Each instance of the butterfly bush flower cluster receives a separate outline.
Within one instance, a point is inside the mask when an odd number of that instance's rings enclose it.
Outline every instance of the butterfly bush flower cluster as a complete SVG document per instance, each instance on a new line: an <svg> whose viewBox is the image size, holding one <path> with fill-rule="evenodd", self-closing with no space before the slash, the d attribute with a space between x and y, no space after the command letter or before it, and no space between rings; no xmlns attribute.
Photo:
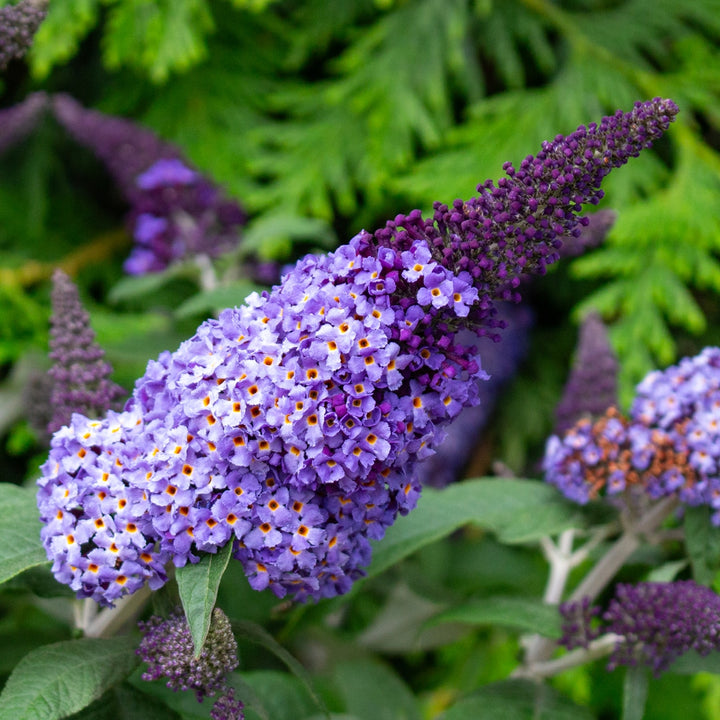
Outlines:
<svg viewBox="0 0 720 720"><path fill-rule="evenodd" d="M136 244L125 263L126 272L136 275L162 271L173 262L200 254L215 257L237 245L247 216L238 203L223 196L219 188L201 173L193 169L176 146L160 139L155 133L128 120L85 108L68 95L58 94L51 101L56 118L77 142L93 151L105 165L130 206L128 224Z"/></svg>
<svg viewBox="0 0 720 720"><path fill-rule="evenodd" d="M698 356L684 359L677 365L662 371L653 371L640 383L628 419L612 408L598 421L581 420L562 437L552 436L548 442L544 463L548 481L554 484L570 499L583 503L603 493L616 494L633 484L654 498L676 496L687 505L708 505L712 510L712 523L720 526L720 481L718 477L720 438L720 348L706 348Z"/></svg>
<svg viewBox="0 0 720 720"><path fill-rule="evenodd" d="M602 633L611 633L618 637L607 664L610 671L621 665L627 666L646 665L658 676L678 658L692 650L703 656L720 649L720 597L709 588L690 580L663 583L645 582L634 584L617 584L615 594L603 613L599 607L590 605L586 597L583 601L561 605L561 612L564 618L562 644L570 649L579 646L587 647L588 641L597 637ZM590 621L599 615L600 619L591 628Z"/></svg>
<svg viewBox="0 0 720 720"><path fill-rule="evenodd" d="M235 698L233 689L227 685L227 675L238 667L237 646L228 617L217 607L213 612L206 640L198 657L196 657L190 628L182 610L178 610L165 619L155 615L145 622L139 623L143 638L136 652L148 666L141 678L147 681L166 679L166 686L175 691L193 690L199 703L207 697L218 696L211 711L211 718L218 720L242 720L244 716L242 702Z"/></svg>
<svg viewBox="0 0 720 720"><path fill-rule="evenodd" d="M479 186L479 197L448 206L437 203L433 217L424 220L418 211L397 218L373 234L364 231L331 254L305 257L273 290L249 296L244 305L205 322L178 350L149 363L124 411L95 421L78 415L55 435L40 483L39 503L45 527L43 537L57 577L83 595L108 605L148 581L153 588L164 582L163 565L169 560L180 566L230 543L252 586L302 600L345 593L370 559L370 540L382 538L385 529L415 506L420 490L415 464L434 453L448 423L478 398L478 382L486 377L475 347L459 343L458 332L467 327L479 336L494 335L501 322L494 311L497 299L518 299L519 274L542 271L556 258L561 236L579 232L581 204L599 200L601 179L662 134L678 110L672 102L656 99L545 144L539 156L526 159L517 171L507 164L507 179Z"/></svg>

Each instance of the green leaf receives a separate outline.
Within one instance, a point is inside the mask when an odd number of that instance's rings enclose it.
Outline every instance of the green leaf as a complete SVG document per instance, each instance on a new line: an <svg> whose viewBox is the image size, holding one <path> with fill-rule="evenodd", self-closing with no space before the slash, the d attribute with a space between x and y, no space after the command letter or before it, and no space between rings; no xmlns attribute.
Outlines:
<svg viewBox="0 0 720 720"><path fill-rule="evenodd" d="M219 585L232 553L233 543L229 542L215 554L205 553L196 564L187 563L184 567L176 569L176 577L181 601L192 635L195 651L195 657L199 656L208 633Z"/></svg>
<svg viewBox="0 0 720 720"><path fill-rule="evenodd" d="M409 689L399 677L385 665L375 660L354 660L340 663L336 668L334 674L338 692L344 701L346 711L362 720L421 720L421 714L417 700Z"/></svg>
<svg viewBox="0 0 720 720"><path fill-rule="evenodd" d="M295 677L286 673L277 671L253 671L255 672L233 673L228 680L236 691L236 696L240 697L246 705L245 710L246 720L260 720L266 718L270 720L297 720L308 716L316 711L316 706L303 684ZM247 697L247 687L251 690L254 697ZM237 676L242 680L242 684L235 684Z"/></svg>
<svg viewBox="0 0 720 720"><path fill-rule="evenodd" d="M686 549L691 562L694 579L701 584L709 586L720 569L720 528L713 526L710 520L710 509L705 506L700 507L686 507L684 525Z"/></svg>
<svg viewBox="0 0 720 720"><path fill-rule="evenodd" d="M575 705L548 686L520 680L509 680L484 686L470 696L460 701L441 716L439 720L522 720L592 720L593 715L585 708Z"/></svg>
<svg viewBox="0 0 720 720"><path fill-rule="evenodd" d="M641 666L628 667L625 672L623 687L622 720L643 720L648 692L648 672L646 668Z"/></svg>
<svg viewBox="0 0 720 720"><path fill-rule="evenodd" d="M257 285L248 281L240 281L228 285L224 285L215 289L202 292L192 296L180 304L175 311L176 318L184 318L199 314L206 316L213 312L227 308L242 305L245 299L250 293L259 289Z"/></svg>
<svg viewBox="0 0 720 720"><path fill-rule="evenodd" d="M0 582L4 582L27 569L47 562L47 556L40 540L41 523L39 519L34 488L25 488L5 483L0 483Z"/></svg>
<svg viewBox="0 0 720 720"><path fill-rule="evenodd" d="M322 711L323 715L327 718L327 711L323 702L315 690L309 674L300 662L274 639L263 627L254 622L233 620L232 627L235 635L260 645L278 657L303 684L318 708Z"/></svg>
<svg viewBox="0 0 720 720"><path fill-rule="evenodd" d="M416 509L390 527L381 541L374 543L373 560L368 570L368 577L374 576L421 548L445 537L464 525L471 523L496 533L501 541L509 543L529 542L545 535L555 534L581 523L577 508L564 501L555 489L541 482L529 480L485 478L465 481L440 490L425 488Z"/></svg>
<svg viewBox="0 0 720 720"><path fill-rule="evenodd" d="M104 47L104 59L107 66L113 69L126 65L147 72L152 80L159 83L165 81L171 72L187 70L206 55L204 36L212 27L212 19L205 0L124 0L113 4L108 21Z"/></svg>
<svg viewBox="0 0 720 720"><path fill-rule="evenodd" d="M98 698L109 688L130 674L138 662L135 654L136 640L128 636L118 638L106 639L86 638L47 645L32 651L18 664L9 678L0 698L0 720L58 720L82 709Z"/></svg>
<svg viewBox="0 0 720 720"><path fill-rule="evenodd" d="M686 675L695 675L696 673L705 672L720 675L720 652L713 652L707 655L703 656L694 651L690 651L676 660L673 664L670 665L667 671L675 674Z"/></svg>
<svg viewBox="0 0 720 720"><path fill-rule="evenodd" d="M71 716L68 720L180 720L180 715L166 705L151 696L140 691L128 684L124 683L112 689L112 690L86 708Z"/></svg>
<svg viewBox="0 0 720 720"><path fill-rule="evenodd" d="M125 276L114 285L108 294L108 300L112 303L118 303L130 299L141 298L160 289L180 276L192 276L192 270L186 266L178 264L171 266L163 272L151 273L135 276Z"/></svg>
<svg viewBox="0 0 720 720"><path fill-rule="evenodd" d="M556 606L543 605L540 601L518 597L490 597L468 602L440 613L428 622L432 625L449 622L458 622L476 625L497 625L515 628L529 632L538 633L551 638L559 638L561 633L560 617Z"/></svg>
<svg viewBox="0 0 720 720"><path fill-rule="evenodd" d="M99 4L99 0L55 0L49 5L47 16L40 26L34 39L30 54L31 67L35 77L40 78L47 76L53 66L66 61L76 53L80 42L97 21Z"/></svg>

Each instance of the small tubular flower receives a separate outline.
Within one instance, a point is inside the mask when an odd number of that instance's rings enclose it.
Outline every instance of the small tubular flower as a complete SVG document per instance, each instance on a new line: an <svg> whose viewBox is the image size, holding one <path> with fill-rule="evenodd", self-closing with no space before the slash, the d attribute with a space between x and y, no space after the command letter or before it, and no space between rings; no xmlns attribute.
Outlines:
<svg viewBox="0 0 720 720"><path fill-rule="evenodd" d="M618 404L617 385L618 363L609 341L606 329L599 315L591 312L583 319L576 351L576 358L561 399L556 408L556 434L565 433L581 416L596 417L604 413L606 409Z"/></svg>

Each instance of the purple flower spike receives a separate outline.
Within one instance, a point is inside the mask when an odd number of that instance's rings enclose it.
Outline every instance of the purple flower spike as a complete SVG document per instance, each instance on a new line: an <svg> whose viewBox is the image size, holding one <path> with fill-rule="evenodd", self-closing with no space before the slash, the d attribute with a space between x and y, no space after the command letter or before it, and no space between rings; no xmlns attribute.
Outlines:
<svg viewBox="0 0 720 720"><path fill-rule="evenodd" d="M568 219L579 203L598 199L597 185L604 175L661 134L677 108L659 99L545 146L538 165L531 158L496 189L485 183L480 197L423 221L418 210L373 234L363 231L330 255L304 257L272 290L249 295L242 307L229 309L202 324L192 338L149 364L124 412L89 429L79 422L55 440L41 480L43 519L47 523L55 506L75 517L93 510L85 495L97 493L104 462L115 460L116 495L127 499L127 510L143 522L140 532L157 554L181 566L230 543L253 588L303 600L346 593L371 559L371 546L398 517L415 507L421 490L416 466L433 454L460 410L479 403L478 382L487 378L476 344L462 343L462 328L481 336L499 325L492 303L514 296L508 291L528 269L540 270L554 257L556 236L572 231L578 221ZM164 163L143 177L145 197L194 189L192 177L177 163ZM68 551L60 528L48 532L58 560L57 578L72 574L77 551ZM140 233L146 240L163 233L174 215L144 208ZM73 505L64 492L83 497Z"/></svg>
<svg viewBox="0 0 720 720"><path fill-rule="evenodd" d="M456 273L468 272L482 297L469 315L469 322L478 327L495 325L491 303L495 299L518 300L517 286L523 273L543 274L547 265L557 260L562 236L580 234L580 228L589 220L578 216L584 204L597 204L602 197L601 182L612 168L620 167L663 134L679 110L671 100L656 98L647 102L638 102L630 112L617 111L615 115L603 118L599 125L582 126L566 137L559 135L552 141L544 143L538 156L528 156L516 170L509 162L504 167L507 176L495 185L490 179L477 187L480 195L465 202L457 199L451 207L436 202L433 219L423 220L418 210L397 218L374 234L379 245L404 248L418 238L426 240L434 260Z"/></svg>
<svg viewBox="0 0 720 720"><path fill-rule="evenodd" d="M229 620L221 609L214 608L209 631L199 657L195 659L193 641L188 623L182 611L178 610L167 619L154 616L147 621L139 624L144 637L136 652L149 667L142 675L143 680L149 681L165 678L167 687L176 691L194 690L199 703L207 696L214 696L218 691L227 690L226 676L238 666L237 646ZM224 702L237 712L237 703L231 693ZM231 718L238 715L223 716Z"/></svg>
<svg viewBox="0 0 720 720"><path fill-rule="evenodd" d="M104 359L105 354L95 341L95 335L90 325L89 316L81 305L77 288L66 273L58 269L53 276L50 358L56 362L49 372L53 382L51 401L53 415L48 427L48 432L53 433L70 422L73 413L78 413L91 417L97 417L116 406L116 401L125 395L125 391L109 379L113 369Z"/></svg>
<svg viewBox="0 0 720 720"><path fill-rule="evenodd" d="M31 94L20 103L8 108L0 110L0 153L18 143L33 131L48 105L47 95L43 92L37 92ZM0 7L1 11L13 6Z"/></svg>
<svg viewBox="0 0 720 720"><path fill-rule="evenodd" d="M608 407L617 405L617 383L618 363L609 341L606 328L598 314L590 313L585 318L581 326L574 365L561 399L556 409L556 434L563 434L583 416L596 417L604 413Z"/></svg>
<svg viewBox="0 0 720 720"><path fill-rule="evenodd" d="M6 5L0 8L0 70L5 68L11 60L23 57L32 44L36 32L47 14L46 3L32 0L21 0L16 5Z"/></svg>
<svg viewBox="0 0 720 720"><path fill-rule="evenodd" d="M613 669L620 665L634 666L640 664L649 666L657 677L675 660L692 649L702 656L720 649L720 597L709 588L688 580L668 583L658 583L618 584L616 594L603 616L605 630L621 636L610 658L608 669Z"/></svg>

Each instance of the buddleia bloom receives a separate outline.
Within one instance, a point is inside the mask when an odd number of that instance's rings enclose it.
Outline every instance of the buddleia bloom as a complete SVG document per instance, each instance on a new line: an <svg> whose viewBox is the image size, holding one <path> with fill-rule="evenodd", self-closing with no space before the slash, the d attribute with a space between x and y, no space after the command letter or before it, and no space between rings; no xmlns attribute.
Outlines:
<svg viewBox="0 0 720 720"><path fill-rule="evenodd" d="M16 5L6 5L0 8L0 70L5 68L11 60L23 57L33 42L34 36L47 13L46 3L32 0L20 0Z"/></svg>
<svg viewBox="0 0 720 720"><path fill-rule="evenodd" d="M116 450L112 441L92 445L73 428L53 444L42 482L48 488L95 486L95 464L122 450L120 477L146 519L142 534L155 541L155 551L180 566L231 542L252 587L302 599L326 597L347 591L371 559L370 539L380 539L396 517L413 509L421 492L415 466L433 453L450 421L478 399L478 381L486 376L475 346L462 344L457 334L465 327L480 336L495 333L502 323L493 310L496 299L517 299L518 274L541 272L556 258L560 236L579 230L581 203L598 201L601 178L662 134L677 110L670 101L654 100L545 145L539 157L526 159L517 172L507 165L508 178L497 185L484 183L477 198L448 207L438 203L433 217L424 221L419 211L400 216L373 234L363 231L330 255L305 257L272 290L250 295L242 307L229 309L205 323L175 353L164 352L136 384Z"/></svg>
<svg viewBox="0 0 720 720"><path fill-rule="evenodd" d="M105 353L95 340L95 334L90 325L89 315L81 304L77 288L67 274L58 269L53 273L52 307L50 339L50 358L55 362L49 373L52 380L51 403L53 415L48 425L48 431L52 433L69 423L73 412L93 417L101 415L115 406L117 400L125 395L125 391L109 379L113 369L105 359Z"/></svg>
<svg viewBox="0 0 720 720"><path fill-rule="evenodd" d="M616 410L610 410L606 417L593 423L582 419L562 436L553 436L548 440L544 462L547 480L555 485L569 498L583 503L597 496L603 489L609 494L621 492L631 484L653 497L675 496L684 504L710 506L712 523L720 526L720 481L718 475L720 458L720 348L705 348L698 356L684 359L663 371L653 371L639 384L628 418L622 418Z"/></svg>
<svg viewBox="0 0 720 720"><path fill-rule="evenodd" d="M47 107L48 101L46 93L42 92L37 92L29 95L21 102L10 107L0 110L0 153L20 142L33 131ZM7 8L0 8L1 11Z"/></svg>

